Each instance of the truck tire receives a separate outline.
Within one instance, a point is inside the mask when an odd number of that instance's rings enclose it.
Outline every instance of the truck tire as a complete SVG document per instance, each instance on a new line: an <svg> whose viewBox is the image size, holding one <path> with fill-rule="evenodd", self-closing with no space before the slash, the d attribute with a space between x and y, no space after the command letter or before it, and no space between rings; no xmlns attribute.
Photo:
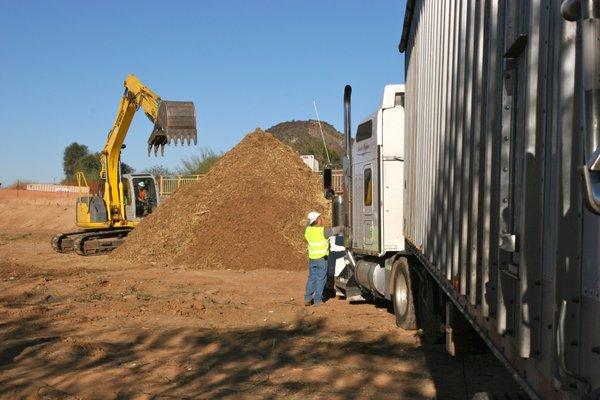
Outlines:
<svg viewBox="0 0 600 400"><path fill-rule="evenodd" d="M416 304L417 324L423 333L421 339L424 343L431 344L436 344L443 343L445 339L445 331L443 330L445 309L441 300L440 292L434 280L426 273L420 277L419 294Z"/></svg>
<svg viewBox="0 0 600 400"><path fill-rule="evenodd" d="M415 283L412 278L408 261L405 257L401 257L394 262L394 266L392 278L392 300L396 321L396 325L401 328L408 330L417 330L417 319L415 309Z"/></svg>

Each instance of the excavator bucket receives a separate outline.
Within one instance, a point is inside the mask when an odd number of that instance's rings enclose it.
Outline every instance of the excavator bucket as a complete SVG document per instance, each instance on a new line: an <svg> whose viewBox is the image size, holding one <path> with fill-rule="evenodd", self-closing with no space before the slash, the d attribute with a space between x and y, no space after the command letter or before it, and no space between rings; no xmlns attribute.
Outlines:
<svg viewBox="0 0 600 400"><path fill-rule="evenodd" d="M164 155L164 146L168 144L174 144L174 145L187 143L188 145L192 142L197 145L197 136L195 108L193 102L175 101L164 101L163 99L160 103L154 129L148 140L148 156L153 149L156 156L160 148L161 155Z"/></svg>

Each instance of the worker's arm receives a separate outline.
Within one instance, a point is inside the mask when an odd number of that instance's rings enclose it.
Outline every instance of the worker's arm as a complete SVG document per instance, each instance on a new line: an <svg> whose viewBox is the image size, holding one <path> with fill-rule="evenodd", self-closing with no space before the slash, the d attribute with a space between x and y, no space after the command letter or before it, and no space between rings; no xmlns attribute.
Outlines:
<svg viewBox="0 0 600 400"><path fill-rule="evenodd" d="M343 231L343 227L341 226L338 226L334 227L326 227L324 230L324 234L326 238L327 238L341 234Z"/></svg>

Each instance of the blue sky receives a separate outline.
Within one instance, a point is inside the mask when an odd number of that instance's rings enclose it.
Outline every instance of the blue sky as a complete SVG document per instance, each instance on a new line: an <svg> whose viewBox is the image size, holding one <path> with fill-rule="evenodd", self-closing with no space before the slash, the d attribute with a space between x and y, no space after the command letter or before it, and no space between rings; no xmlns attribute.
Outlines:
<svg viewBox="0 0 600 400"><path fill-rule="evenodd" d="M199 145L222 151L230 149L248 132L257 127L267 128L281 121L315 118L312 100L316 99L321 119L342 130L342 94L345 83L353 84L353 124L373 111L379 104L384 84L404 82L404 57L396 51L402 28L405 0L316 0L126 1L15 1L1 0L0 9L0 182L7 184L18 179L46 182L62 180L62 153L65 146L74 141L85 144L94 152L101 149L114 119L125 75L133 73L163 98L169 100L192 100L196 104ZM136 115L126 141L123 160L138 170L156 164L176 166L181 159L199 151L194 147L167 147L163 158L147 157L146 140L153 127L141 111Z"/></svg>

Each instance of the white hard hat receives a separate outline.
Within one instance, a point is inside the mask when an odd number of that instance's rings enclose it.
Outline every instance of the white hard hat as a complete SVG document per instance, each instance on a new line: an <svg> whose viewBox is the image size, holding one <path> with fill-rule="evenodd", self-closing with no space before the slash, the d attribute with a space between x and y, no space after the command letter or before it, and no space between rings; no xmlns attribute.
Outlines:
<svg viewBox="0 0 600 400"><path fill-rule="evenodd" d="M308 223L311 224L321 215L319 212L313 211L308 213Z"/></svg>
<svg viewBox="0 0 600 400"><path fill-rule="evenodd" d="M138 185L141 187L145 187L145 183L142 181L141 183L140 181Z"/></svg>

